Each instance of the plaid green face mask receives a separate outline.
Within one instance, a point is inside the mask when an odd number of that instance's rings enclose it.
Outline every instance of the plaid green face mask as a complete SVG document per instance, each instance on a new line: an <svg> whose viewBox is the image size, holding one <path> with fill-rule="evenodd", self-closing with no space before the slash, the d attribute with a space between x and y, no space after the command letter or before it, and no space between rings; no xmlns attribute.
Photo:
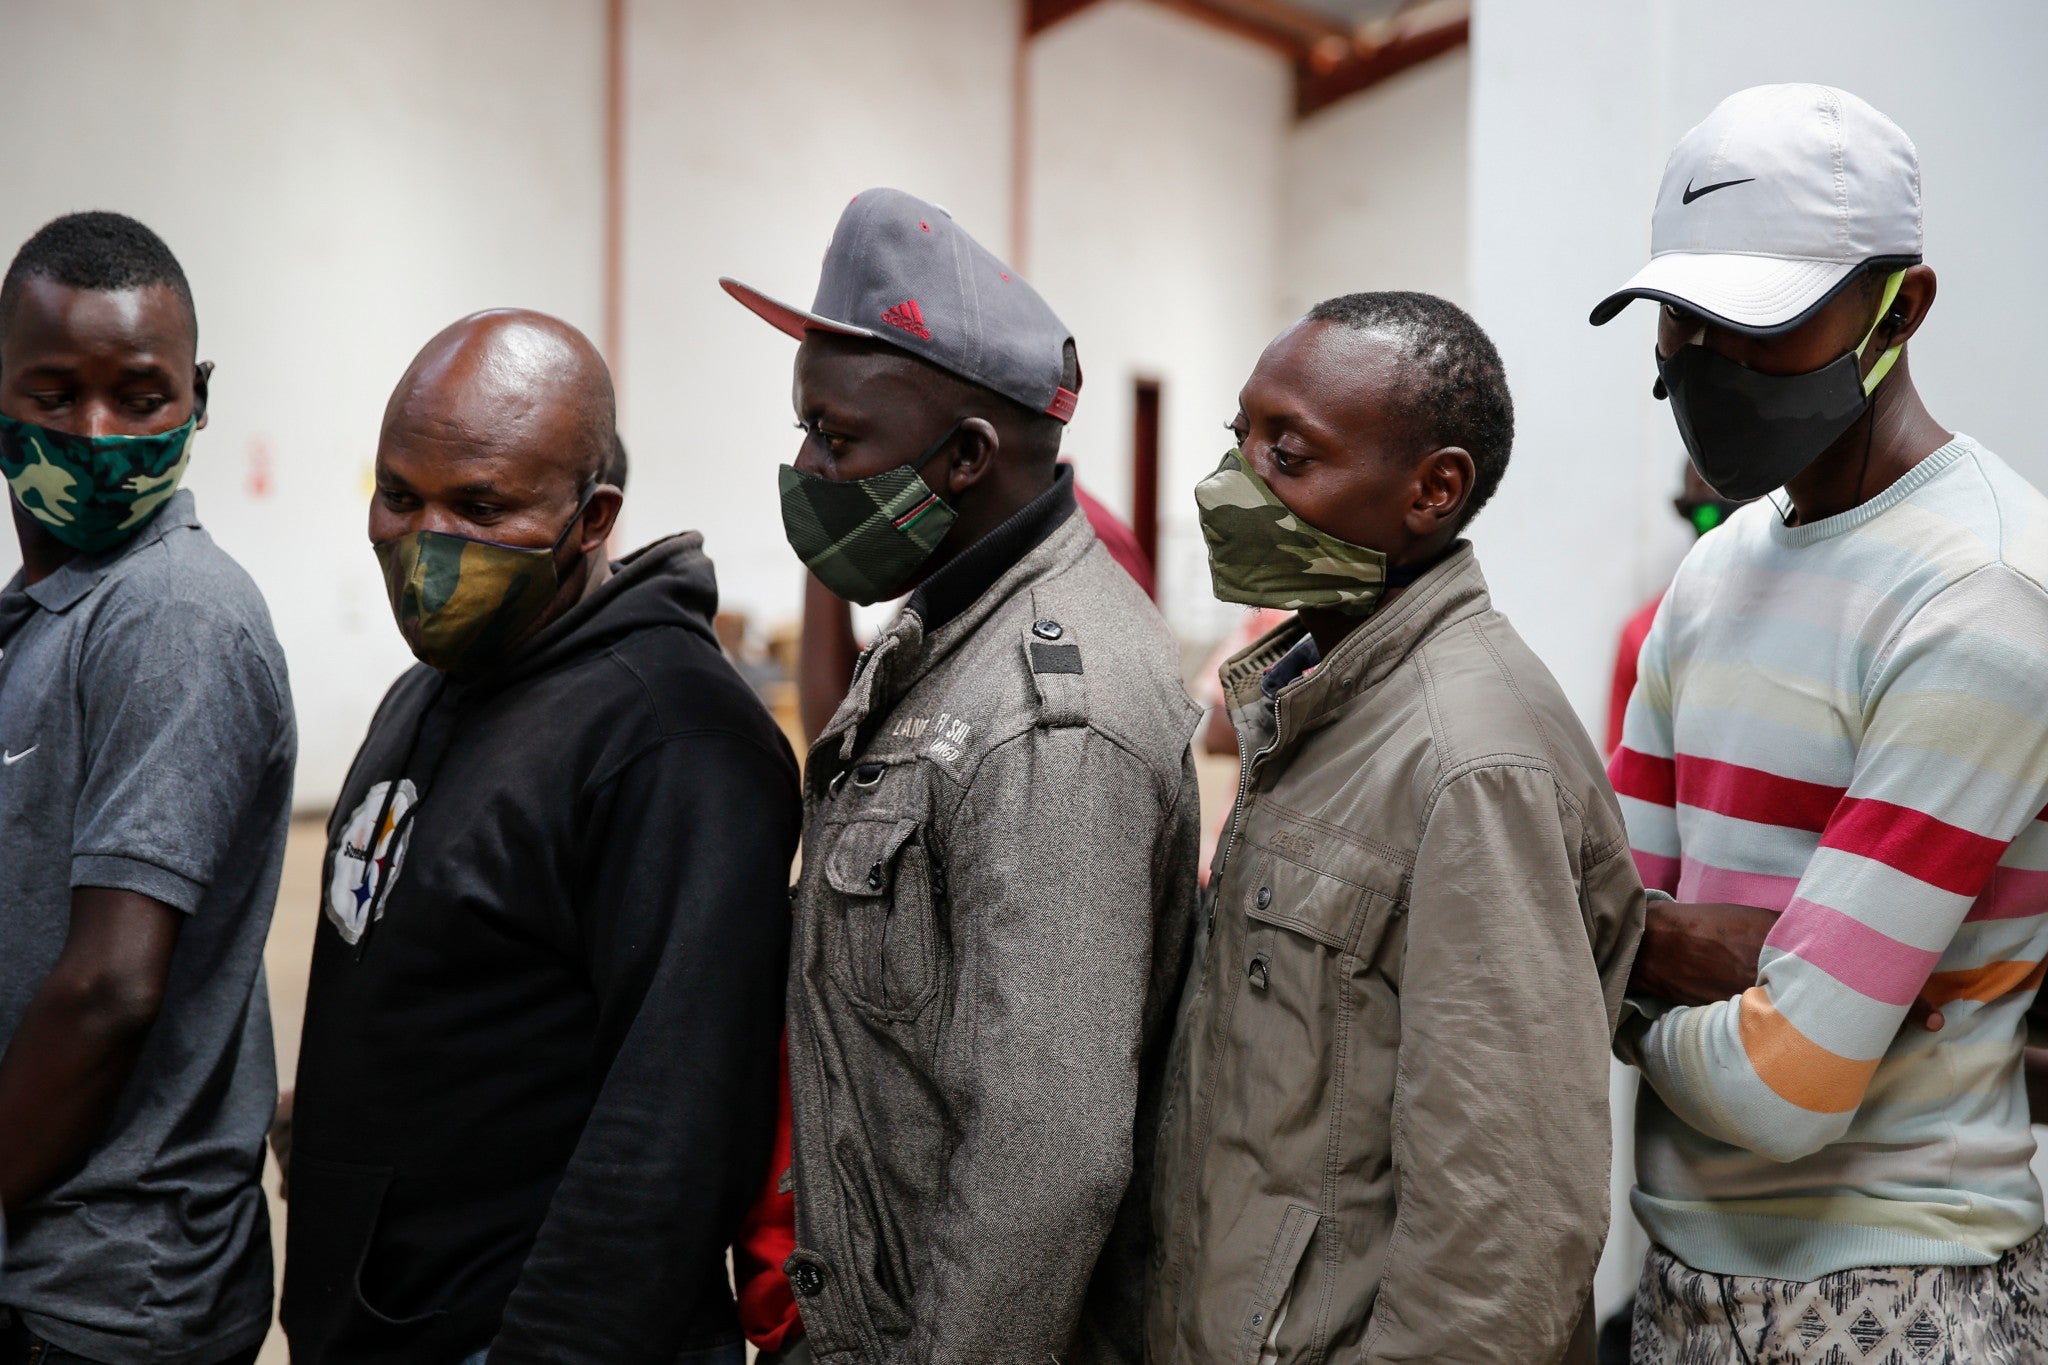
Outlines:
<svg viewBox="0 0 2048 1365"><path fill-rule="evenodd" d="M1195 486L1199 520L1208 549L1214 594L1221 600L1283 610L1324 609L1359 615L1370 614L1385 591L1389 574L1384 553L1342 541L1306 524L1288 510L1249 466L1238 449L1230 450L1216 472Z"/></svg>
<svg viewBox="0 0 2048 1365"><path fill-rule="evenodd" d="M142 436L77 436L0 415L0 469L17 504L59 541L85 554L99 554L125 541L150 520L174 494L187 467L198 419L196 415L168 432Z"/></svg>
<svg viewBox="0 0 2048 1365"><path fill-rule="evenodd" d="M958 514L927 485L919 472L953 437L960 427L958 422L915 461L861 479L837 481L805 473L785 464L778 469L782 514L788 544L831 592L854 603L869 604L897 596L952 528Z"/></svg>

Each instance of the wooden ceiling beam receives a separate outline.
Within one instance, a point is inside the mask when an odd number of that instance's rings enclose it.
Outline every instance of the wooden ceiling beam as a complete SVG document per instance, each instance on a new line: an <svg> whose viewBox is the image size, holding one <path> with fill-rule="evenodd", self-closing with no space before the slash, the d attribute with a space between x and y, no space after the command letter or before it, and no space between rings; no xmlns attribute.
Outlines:
<svg viewBox="0 0 2048 1365"><path fill-rule="evenodd" d="M1420 9L1446 15L1426 22L1423 12L1411 16L1409 27L1398 21L1356 33L1290 0L1149 0L1153 3L1278 53L1294 68L1296 116L1302 119L1405 70L1470 42L1470 8L1439 0ZM1096 6L1100 0L1023 0L1026 40Z"/></svg>
<svg viewBox="0 0 2048 1365"><path fill-rule="evenodd" d="M1035 37L1053 26L1094 6L1099 0L1025 0L1024 12L1026 38Z"/></svg>
<svg viewBox="0 0 2048 1365"><path fill-rule="evenodd" d="M1375 44L1356 43L1352 52L1332 64L1305 60L1298 65L1296 79L1296 117L1307 117L1410 68L1470 43L1470 15L1467 11L1415 29L1399 31L1385 41Z"/></svg>

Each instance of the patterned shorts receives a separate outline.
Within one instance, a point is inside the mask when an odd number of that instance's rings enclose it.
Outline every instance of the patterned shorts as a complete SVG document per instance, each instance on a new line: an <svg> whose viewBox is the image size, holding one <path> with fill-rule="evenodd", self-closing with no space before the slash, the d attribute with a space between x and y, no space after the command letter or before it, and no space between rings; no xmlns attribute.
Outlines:
<svg viewBox="0 0 2048 1365"><path fill-rule="evenodd" d="M1630 1365L2048 1365L2048 1233L2039 1233L1991 1266L1859 1267L1806 1283L1694 1271L1654 1245L1648 1254L1635 1306Z"/></svg>

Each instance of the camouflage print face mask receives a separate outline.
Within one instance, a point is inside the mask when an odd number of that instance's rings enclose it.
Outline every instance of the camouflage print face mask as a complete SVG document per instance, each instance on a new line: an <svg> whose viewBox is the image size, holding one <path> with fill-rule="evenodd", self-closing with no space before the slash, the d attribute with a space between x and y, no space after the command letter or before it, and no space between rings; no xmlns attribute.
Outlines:
<svg viewBox="0 0 2048 1365"><path fill-rule="evenodd" d="M550 547L509 546L435 531L419 531L374 544L394 616L405 641L420 661L443 672L470 673L500 661L522 642L553 600L561 583L555 555L581 521L591 494L586 494L566 527Z"/></svg>
<svg viewBox="0 0 2048 1365"><path fill-rule="evenodd" d="M1251 468L1236 448L1227 453L1217 471L1196 486L1199 520L1208 548L1214 594L1221 600L1283 610L1321 609L1365 616L1373 610L1387 586L1388 564L1383 552L1341 541L1303 522L1284 506Z"/></svg>
<svg viewBox="0 0 2048 1365"><path fill-rule="evenodd" d="M85 554L100 554L122 543L149 521L173 495L186 471L198 419L196 415L180 426L164 433L142 436L77 436L0 415L0 469L17 504L59 541Z"/></svg>

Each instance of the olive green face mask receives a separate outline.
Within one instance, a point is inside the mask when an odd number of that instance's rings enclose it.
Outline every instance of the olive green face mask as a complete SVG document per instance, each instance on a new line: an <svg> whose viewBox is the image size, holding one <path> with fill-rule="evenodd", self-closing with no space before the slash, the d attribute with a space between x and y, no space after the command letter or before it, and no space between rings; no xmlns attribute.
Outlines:
<svg viewBox="0 0 2048 1365"><path fill-rule="evenodd" d="M594 487L552 545L540 547L507 545L423 529L372 545L383 571L392 613L407 644L421 662L444 672L474 673L502 660L524 641L556 595L563 578L555 557L581 523Z"/></svg>
<svg viewBox="0 0 2048 1365"><path fill-rule="evenodd" d="M1214 593L1220 600L1282 610L1321 609L1359 615L1370 614L1388 586L1389 572L1385 553L1340 540L1306 524L1285 507L1247 463L1239 449L1230 450L1215 473L1200 482L1195 490L1201 528L1207 545Z"/></svg>

